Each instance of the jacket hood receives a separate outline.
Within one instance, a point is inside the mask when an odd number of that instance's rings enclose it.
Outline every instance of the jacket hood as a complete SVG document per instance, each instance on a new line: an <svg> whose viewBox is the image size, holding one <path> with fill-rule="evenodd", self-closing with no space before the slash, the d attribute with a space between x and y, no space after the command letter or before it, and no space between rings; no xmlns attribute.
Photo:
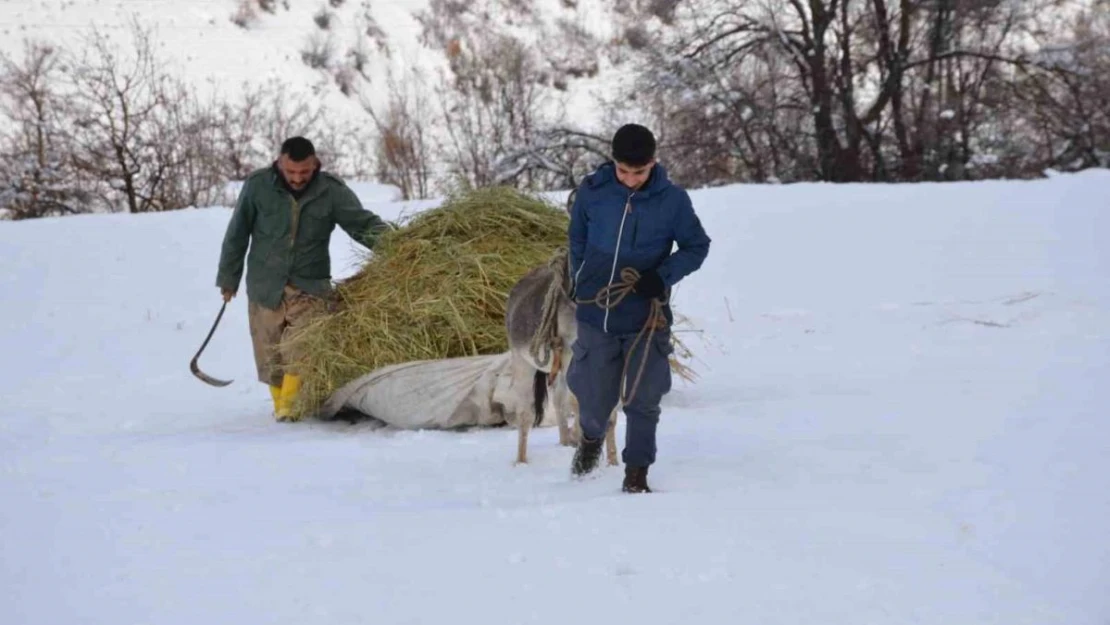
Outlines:
<svg viewBox="0 0 1110 625"><path fill-rule="evenodd" d="M636 192L651 196L661 192L672 185L665 167L661 163L656 162L646 183ZM614 161L610 160L601 165L587 177L587 184L592 188L597 188L607 184L621 185L616 175L616 166Z"/></svg>

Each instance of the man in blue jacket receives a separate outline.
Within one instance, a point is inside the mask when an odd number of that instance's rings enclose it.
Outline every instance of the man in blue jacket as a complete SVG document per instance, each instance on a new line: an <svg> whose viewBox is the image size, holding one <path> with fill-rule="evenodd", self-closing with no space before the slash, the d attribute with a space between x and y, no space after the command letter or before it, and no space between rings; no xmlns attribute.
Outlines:
<svg viewBox="0 0 1110 625"><path fill-rule="evenodd" d="M650 130L637 124L622 125L611 140L612 159L585 178L577 191L571 211L569 251L577 307L578 335L567 372L567 382L578 401L582 438L571 465L574 475L584 475L596 468L611 411L621 401L627 418L626 438L622 456L625 465L624 492L650 492L646 474L656 455L656 435L661 399L671 389L670 334L673 317L668 301L671 287L703 265L711 243L698 218L686 190L670 182L664 167L655 161L656 141Z"/></svg>

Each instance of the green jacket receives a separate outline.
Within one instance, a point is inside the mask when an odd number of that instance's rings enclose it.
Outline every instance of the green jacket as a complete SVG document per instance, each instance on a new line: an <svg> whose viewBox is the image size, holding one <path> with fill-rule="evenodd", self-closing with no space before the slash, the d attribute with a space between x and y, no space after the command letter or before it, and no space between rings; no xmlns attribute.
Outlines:
<svg viewBox="0 0 1110 625"><path fill-rule="evenodd" d="M330 236L337 224L356 241L372 250L379 234L390 227L376 215L363 208L354 193L338 178L326 172L319 172L297 201L288 190L276 169L269 167L254 172L245 180L224 237L216 282L218 288L237 291L243 273L245 256L247 273L246 282L248 299L274 310L281 304L284 286L288 283L307 293L323 296L331 290Z"/></svg>

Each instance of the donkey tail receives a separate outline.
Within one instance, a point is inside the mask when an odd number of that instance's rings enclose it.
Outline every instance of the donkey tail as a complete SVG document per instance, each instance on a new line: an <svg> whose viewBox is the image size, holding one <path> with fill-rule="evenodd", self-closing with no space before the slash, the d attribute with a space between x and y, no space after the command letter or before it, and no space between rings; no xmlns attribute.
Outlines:
<svg viewBox="0 0 1110 625"><path fill-rule="evenodd" d="M536 371L534 375L533 392L535 419L533 425L535 427L539 427L544 418L544 406L547 394L547 380L548 374L543 371Z"/></svg>

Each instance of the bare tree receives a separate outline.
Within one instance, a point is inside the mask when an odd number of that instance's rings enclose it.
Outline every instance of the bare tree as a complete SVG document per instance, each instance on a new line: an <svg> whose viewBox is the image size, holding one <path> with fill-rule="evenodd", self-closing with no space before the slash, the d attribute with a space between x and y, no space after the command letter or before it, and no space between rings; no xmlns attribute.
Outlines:
<svg viewBox="0 0 1110 625"><path fill-rule="evenodd" d="M1040 50L1037 56L1038 65L1025 67L1013 85L1012 96L1017 105L1012 108L1011 117L1018 116L1030 135L1036 137L1037 165L1064 170L1074 170L1092 167L1110 167L1110 1L1099 0L1087 10L1077 13L1066 37Z"/></svg>
<svg viewBox="0 0 1110 625"><path fill-rule="evenodd" d="M524 144L543 125L539 115L542 96L534 60L526 47L512 37L493 35L477 35L466 43L459 42L450 54L452 76L443 78L437 91L448 139L445 149L450 159L449 165L455 175L475 186L491 185L495 177L494 165L507 151Z"/></svg>
<svg viewBox="0 0 1110 625"><path fill-rule="evenodd" d="M70 148L64 129L66 113L65 98L61 90L60 52L47 43L26 41L22 58L16 60L0 53L0 115L7 119L7 132L0 136L0 208L6 208L15 219L72 214L90 210L87 195L74 179Z"/></svg>
<svg viewBox="0 0 1110 625"><path fill-rule="evenodd" d="M663 94L659 126L670 130L670 148L696 163L679 173L698 182L711 183L743 179L820 179L833 181L962 179L982 175L981 165L989 161L985 138L998 136L998 122L1015 104L1003 96L1019 74L1044 67L1029 55L1046 31L1037 27L1036 17L1057 4L1046 1L916 0L694 0L671 7L676 27L659 34L660 46L641 45L649 59L637 88Z"/></svg>
<svg viewBox="0 0 1110 625"><path fill-rule="evenodd" d="M506 184L533 190L565 185L581 176L595 147L590 138L590 130L565 121L565 94L571 80L597 75L599 47L584 29L566 18L547 22L533 4L514 0L477 0L473 1L431 0L428 10L418 15L426 45L443 50L448 68L434 87L445 137L439 147L444 172L470 186ZM514 26L527 27L540 43L532 45Z"/></svg>
<svg viewBox="0 0 1110 625"><path fill-rule="evenodd" d="M518 184L522 178L533 179L535 188L548 189L553 187L564 188L574 188L579 184L581 177L609 158L607 139L587 132L565 127L555 127L535 133L528 141L517 148L509 150L495 163L493 184Z"/></svg>
<svg viewBox="0 0 1110 625"><path fill-rule="evenodd" d="M213 204L223 199L228 179L239 179L270 162L278 145L291 135L311 136L329 169L345 176L370 176L374 168L373 154L367 151L368 135L305 94L291 95L281 83L246 85L238 96L201 99L156 55L152 31L133 21L126 41L115 41L93 27L83 45L75 51L58 50L42 44L30 44L22 61L0 57L0 117L4 131L0 136L0 208L15 218L94 211L150 212Z"/></svg>
<svg viewBox="0 0 1110 625"><path fill-rule="evenodd" d="M367 158L363 147L367 141L365 134L333 115L323 102L299 93L291 93L278 79L262 83L242 85L234 96L219 98L213 106L218 122L212 127L213 141L216 145L221 170L228 178L241 180L255 170L269 165L278 146L290 136L303 135L311 138L330 169L344 176L368 176L373 170L371 159Z"/></svg>
<svg viewBox="0 0 1110 625"><path fill-rule="evenodd" d="M265 106L268 101L264 89L259 87L251 88L245 84L238 99L221 99L218 105L218 117L222 122L214 127L221 163L228 177L235 180L242 180L254 170L262 165L273 150L272 145L264 142L260 139L266 124L266 113Z"/></svg>
<svg viewBox="0 0 1110 625"><path fill-rule="evenodd" d="M68 75L72 87L77 165L86 174L104 182L102 201L111 206L118 195L129 213L174 209L161 204L158 189L175 164L169 154L160 153L158 113L166 108L170 100L170 79L155 55L151 32L134 23L131 30L133 45L129 50L116 47L105 34L94 29L80 58Z"/></svg>
<svg viewBox="0 0 1110 625"><path fill-rule="evenodd" d="M159 177L160 184L152 188L154 204L165 210L194 206L214 205L222 199L228 176L227 170L222 166L217 129L224 121L216 116L217 105L213 102L199 100L180 80L172 79L166 83L165 105L155 117L152 134L151 162L146 166L155 171L166 173Z"/></svg>
<svg viewBox="0 0 1110 625"><path fill-rule="evenodd" d="M423 75L417 69L408 68L400 79L390 73L388 80L388 101L383 112L379 112L368 99L363 98L362 105L373 121L377 134L374 144L377 164L376 173L380 182L398 187L401 191L403 199L427 198L432 191L434 169L431 130L435 123L434 113L424 96L428 89Z"/></svg>

